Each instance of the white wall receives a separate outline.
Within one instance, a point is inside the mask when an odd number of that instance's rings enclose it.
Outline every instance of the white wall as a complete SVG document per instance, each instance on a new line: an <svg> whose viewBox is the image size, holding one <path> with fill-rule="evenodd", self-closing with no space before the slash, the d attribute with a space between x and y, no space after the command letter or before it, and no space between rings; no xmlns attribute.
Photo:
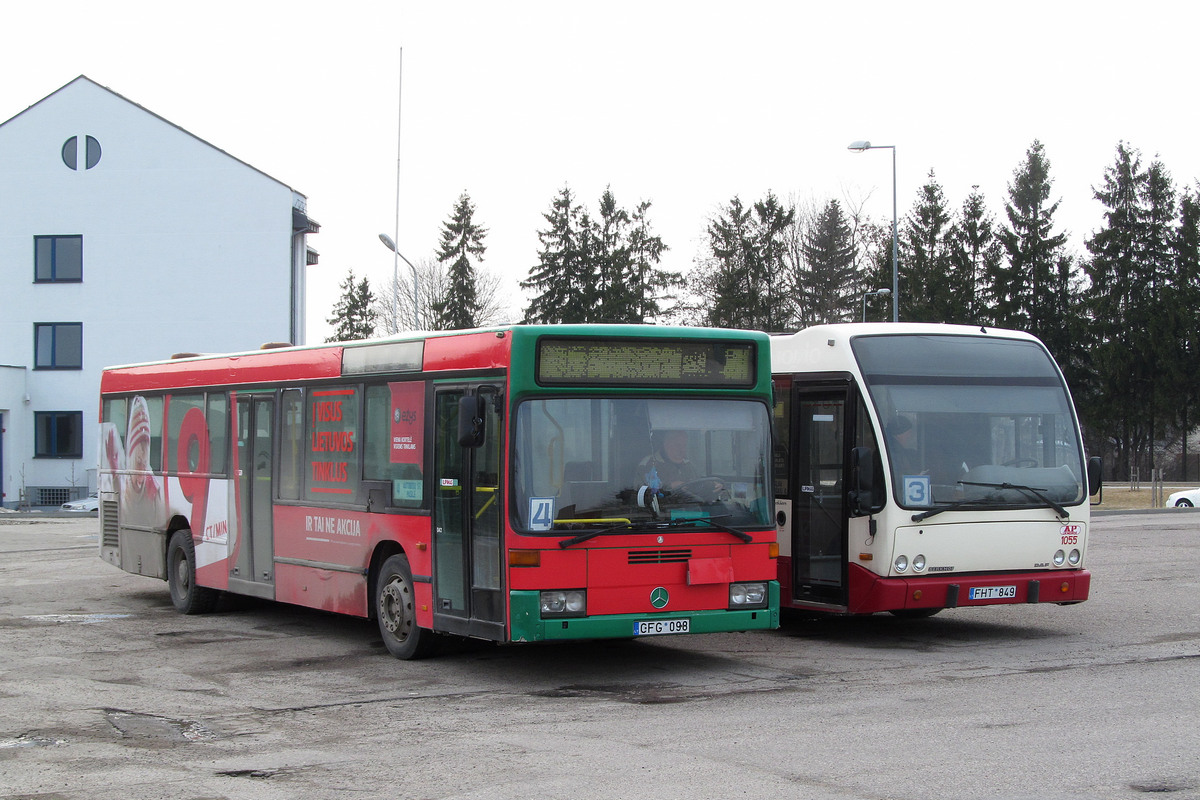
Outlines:
<svg viewBox="0 0 1200 800"><path fill-rule="evenodd" d="M64 485L71 466L55 459L33 459L32 411L83 410L84 456L76 472L95 465L99 375L104 366L161 359L179 351L216 352L252 349L267 341L287 341L292 334L292 189L82 77L0 126L0 284L5 312L0 315L0 364L26 365L30 404L5 415L8 428L30 426L30 435L15 453L16 437L5 439L3 486L8 504L15 502L21 462L28 485ZM83 322L83 371L33 371L33 322ZM34 235L83 235L83 283L34 284ZM69 170L60 156L64 142L72 136L96 138L103 153L97 166L86 170L81 146L79 170ZM0 381L11 381L9 371L0 371Z"/></svg>

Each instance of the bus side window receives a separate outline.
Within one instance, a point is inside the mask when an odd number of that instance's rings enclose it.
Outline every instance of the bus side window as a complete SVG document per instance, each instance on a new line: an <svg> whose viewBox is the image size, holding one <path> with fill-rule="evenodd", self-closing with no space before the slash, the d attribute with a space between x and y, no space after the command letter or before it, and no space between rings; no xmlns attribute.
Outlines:
<svg viewBox="0 0 1200 800"><path fill-rule="evenodd" d="M163 422L163 396L150 396L143 398L149 422L150 435L149 468L156 473L161 473L163 469L163 440L162 436Z"/></svg>
<svg viewBox="0 0 1200 800"><path fill-rule="evenodd" d="M424 400L425 383L412 381L368 386L365 393L365 420L363 440L364 460L364 481L386 481L391 487L390 496L392 506L407 508L421 508L424 500L423 461Z"/></svg>
<svg viewBox="0 0 1200 800"><path fill-rule="evenodd" d="M226 475L228 471L228 446L230 430L228 411L228 395L222 392L213 392L208 394L206 401L206 418L209 440L209 471L216 475Z"/></svg>
<svg viewBox="0 0 1200 800"><path fill-rule="evenodd" d="M306 457L306 500L327 503L357 503L360 484L358 441L361 418L361 392L358 386L313 387L307 392L306 421L308 451Z"/></svg>
<svg viewBox="0 0 1200 800"><path fill-rule="evenodd" d="M165 471L171 474L177 474L181 472L208 472L210 468L209 464L202 464L200 457L202 443L196 442L198 431L185 430L185 420L191 411L197 410L203 415L205 400L203 393L171 395L168 405L167 446L167 459ZM196 418L189 418L189 424ZM202 444L207 447L208 442Z"/></svg>
<svg viewBox="0 0 1200 800"><path fill-rule="evenodd" d="M303 478L303 468L305 456L305 442L304 431L305 411L304 391L300 389L285 389L281 395L281 433L279 445L279 483L278 490L280 499L289 500L300 500L302 496Z"/></svg>

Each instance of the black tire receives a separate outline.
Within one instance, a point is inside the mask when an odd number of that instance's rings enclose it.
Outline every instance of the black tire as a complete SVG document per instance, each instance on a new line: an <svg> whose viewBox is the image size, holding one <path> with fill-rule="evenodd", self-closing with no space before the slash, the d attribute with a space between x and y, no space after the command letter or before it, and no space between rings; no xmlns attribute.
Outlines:
<svg viewBox="0 0 1200 800"><path fill-rule="evenodd" d="M1193 507L1193 503L1189 500L1185 498L1180 498L1182 499L1177 500L1175 504L1176 507Z"/></svg>
<svg viewBox="0 0 1200 800"><path fill-rule="evenodd" d="M889 612L896 617L902 619L922 619L931 617L939 613L943 609L939 608L922 608L920 609L913 609L893 610Z"/></svg>
<svg viewBox="0 0 1200 800"><path fill-rule="evenodd" d="M394 657L407 660L418 659L432 654L435 648L435 633L417 626L415 615L415 595L411 569L405 555L393 555L386 560L382 566L376 582L375 607L377 622L385 646Z"/></svg>
<svg viewBox="0 0 1200 800"><path fill-rule="evenodd" d="M196 584L196 559L192 533L189 529L182 529L173 534L168 545L167 558L167 575L171 598L176 609L182 614L198 614L211 612L216 606L220 592L211 588L201 587Z"/></svg>

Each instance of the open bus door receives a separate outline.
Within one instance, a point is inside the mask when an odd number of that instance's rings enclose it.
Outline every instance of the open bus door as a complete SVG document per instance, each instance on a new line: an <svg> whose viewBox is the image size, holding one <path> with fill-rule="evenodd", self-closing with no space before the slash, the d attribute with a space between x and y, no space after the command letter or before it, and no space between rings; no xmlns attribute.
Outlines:
<svg viewBox="0 0 1200 800"><path fill-rule="evenodd" d="M777 483L777 519L781 558L790 560L790 574L780 576L784 591L784 604L822 607L843 611L848 603L847 555L849 510L846 504L849 409L853 409L850 378L801 381L798 376L777 378L776 436L776 468L786 476Z"/></svg>
<svg viewBox="0 0 1200 800"><path fill-rule="evenodd" d="M433 564L434 626L436 630L497 641L504 641L506 609L501 585L502 497L500 474L503 437L501 408L503 401L503 388L495 383L475 384L436 384Z"/></svg>

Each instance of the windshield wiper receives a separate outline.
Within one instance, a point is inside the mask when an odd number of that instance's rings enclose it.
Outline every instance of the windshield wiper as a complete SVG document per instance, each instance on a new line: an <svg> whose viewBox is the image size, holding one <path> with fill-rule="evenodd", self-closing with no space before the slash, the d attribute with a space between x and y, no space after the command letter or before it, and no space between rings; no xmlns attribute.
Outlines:
<svg viewBox="0 0 1200 800"><path fill-rule="evenodd" d="M695 518L682 518L669 521L629 522L584 532L572 538L559 541L559 547L564 549L602 535L635 529L660 530L689 526L696 523L705 524L722 531L730 533L745 543L753 542L753 537L743 531L715 521L711 518L697 517Z"/></svg>
<svg viewBox="0 0 1200 800"><path fill-rule="evenodd" d="M1047 490L1019 484L1006 483L987 483L963 481L958 481L962 485L977 486L1005 490L1013 490L1023 492L1028 495L1032 495L1043 502L1055 511L1061 519L1069 519L1069 513L1062 505L1051 499L1044 494Z"/></svg>
<svg viewBox="0 0 1200 800"><path fill-rule="evenodd" d="M910 518L914 522L919 522L946 511L958 508L967 507L978 507L984 504L988 500L994 498L994 494L984 498L977 498L960 500L933 508L929 510L915 514Z"/></svg>

